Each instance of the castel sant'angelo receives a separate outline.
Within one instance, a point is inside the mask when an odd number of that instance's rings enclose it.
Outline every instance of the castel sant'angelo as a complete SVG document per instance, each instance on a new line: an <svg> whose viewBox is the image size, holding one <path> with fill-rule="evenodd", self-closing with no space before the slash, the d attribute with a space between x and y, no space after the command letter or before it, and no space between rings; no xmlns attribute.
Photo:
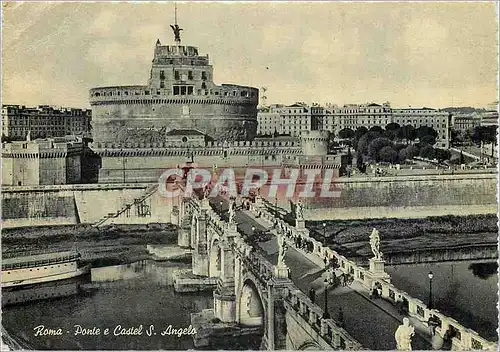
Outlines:
<svg viewBox="0 0 500 352"><path fill-rule="evenodd" d="M252 140L256 134L257 120L258 88L227 84L217 85L213 82L213 68L207 55L200 55L197 47L181 45L181 30L176 21L172 26L175 41L174 45L161 45L159 38L156 43L148 85L101 87L90 89L90 101L93 117L93 136L95 142L113 142L118 143L143 142L150 143L161 142L168 131L175 129L188 129L197 130L218 141Z"/></svg>
<svg viewBox="0 0 500 352"><path fill-rule="evenodd" d="M176 22L171 26L176 44L164 46L157 40L148 85L93 88L89 91L93 117L93 142L90 146L98 159L96 163L99 167L97 183L156 182L165 169L189 163L212 169L229 167L244 168L251 166L268 167L282 166L308 168L320 166L339 170L342 164L339 156L327 155L329 132L316 130L302 133L300 138L285 136L274 138L256 138L257 122L258 89L239 85L216 85L213 81L213 70L208 57L199 55L197 47L181 45L181 30Z"/></svg>

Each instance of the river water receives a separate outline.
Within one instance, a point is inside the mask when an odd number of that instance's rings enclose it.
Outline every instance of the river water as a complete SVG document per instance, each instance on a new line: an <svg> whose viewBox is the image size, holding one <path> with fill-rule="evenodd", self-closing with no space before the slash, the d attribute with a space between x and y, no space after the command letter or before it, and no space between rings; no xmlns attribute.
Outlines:
<svg viewBox="0 0 500 352"><path fill-rule="evenodd" d="M190 264L166 262L142 261L131 264L92 269L91 276L86 283L80 284L81 292L76 295L3 307L2 324L12 336L31 348L41 350L47 349L64 350L110 350L114 349L131 350L182 350L194 348L192 335L179 336L160 335L170 324L174 328L187 328L190 324L190 314L213 307L212 292L200 293L195 295L175 293L173 287L173 274L176 270L189 268ZM114 329L119 325L123 328L143 326L140 336L114 336ZM56 329L61 328L63 334L59 336L35 336L34 328L42 324L47 328ZM75 336L75 324L87 329L100 328L100 335ZM146 332L152 324L155 328L156 335L147 336ZM103 331L109 327L109 335L105 336ZM240 346L228 346L234 350Z"/></svg>
<svg viewBox="0 0 500 352"><path fill-rule="evenodd" d="M497 297L498 288L497 263L493 261L461 261L459 262L449 262L388 266L386 270L391 276L392 282L395 286L405 291L414 297L420 299L427 304L429 300L430 285L428 276L429 272L433 272L432 287L432 298L433 307L446 315L453 317L461 324L478 332L480 336L493 341L498 341L498 335L496 331L498 325Z"/></svg>

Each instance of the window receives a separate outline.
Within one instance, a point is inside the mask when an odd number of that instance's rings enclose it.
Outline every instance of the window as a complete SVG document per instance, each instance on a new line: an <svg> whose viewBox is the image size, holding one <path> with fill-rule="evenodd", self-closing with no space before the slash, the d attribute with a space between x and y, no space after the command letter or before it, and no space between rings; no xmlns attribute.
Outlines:
<svg viewBox="0 0 500 352"><path fill-rule="evenodd" d="M180 75L179 71L176 71L174 72L175 80L180 80Z"/></svg>
<svg viewBox="0 0 500 352"><path fill-rule="evenodd" d="M202 71L201 76L202 80L207 80L207 76L205 71Z"/></svg>
<svg viewBox="0 0 500 352"><path fill-rule="evenodd" d="M160 80L164 80L165 78L164 70L161 70L160 73Z"/></svg>
<svg viewBox="0 0 500 352"><path fill-rule="evenodd" d="M188 95L193 95L193 86L188 86Z"/></svg>
<svg viewBox="0 0 500 352"><path fill-rule="evenodd" d="M179 86L174 86L173 89L173 94L175 95L179 95Z"/></svg>
<svg viewBox="0 0 500 352"><path fill-rule="evenodd" d="M192 71L188 71L188 78L189 80L193 80L193 72Z"/></svg>
<svg viewBox="0 0 500 352"><path fill-rule="evenodd" d="M164 81L160 81L160 88L165 88L165 85Z"/></svg>

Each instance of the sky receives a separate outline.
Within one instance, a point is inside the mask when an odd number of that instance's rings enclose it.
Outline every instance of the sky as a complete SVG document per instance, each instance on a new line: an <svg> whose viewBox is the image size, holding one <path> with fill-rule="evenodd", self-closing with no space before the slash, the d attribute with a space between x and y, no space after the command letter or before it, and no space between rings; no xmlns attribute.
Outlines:
<svg viewBox="0 0 500 352"><path fill-rule="evenodd" d="M496 6L495 2L375 3L307 2L211 3L178 3L178 22L181 28L182 44L198 47L200 54L208 54L213 65L215 82L267 88L267 103L290 104L297 101L340 104L390 101L392 107L423 106L441 108L449 106L466 106L483 107L497 100L498 43ZM155 43L158 38L164 45L173 43L173 35L169 25L174 23L174 3L71 3L3 3L2 60L2 103L34 106L43 104L76 107L89 107L88 92L91 87L142 84L147 84Z"/></svg>

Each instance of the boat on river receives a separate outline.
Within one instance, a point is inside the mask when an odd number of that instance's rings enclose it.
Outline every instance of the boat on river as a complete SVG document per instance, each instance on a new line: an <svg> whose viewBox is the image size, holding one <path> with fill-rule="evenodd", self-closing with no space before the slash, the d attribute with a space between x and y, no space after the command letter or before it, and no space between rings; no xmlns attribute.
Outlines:
<svg viewBox="0 0 500 352"><path fill-rule="evenodd" d="M65 251L61 252L57 252L15 256L6 258L2 258L2 269L1 282L2 290L7 290L56 281L74 278L89 273L90 269L90 265L83 265L81 262L81 254L75 251Z"/></svg>

